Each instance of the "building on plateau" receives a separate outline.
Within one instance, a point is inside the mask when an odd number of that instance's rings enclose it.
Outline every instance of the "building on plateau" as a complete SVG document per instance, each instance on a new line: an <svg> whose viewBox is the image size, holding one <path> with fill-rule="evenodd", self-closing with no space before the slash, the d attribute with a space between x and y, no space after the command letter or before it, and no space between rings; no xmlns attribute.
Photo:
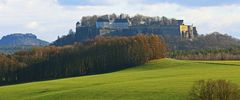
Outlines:
<svg viewBox="0 0 240 100"><path fill-rule="evenodd" d="M129 29L129 26L131 26L131 22L127 19L122 19L118 18L120 19L115 19L111 25L111 29L119 30L128 29Z"/></svg>
<svg viewBox="0 0 240 100"><path fill-rule="evenodd" d="M127 19L123 19L119 18L112 20L102 18L98 18L96 22L96 28L99 29L113 29L117 30L128 29L129 27L130 25L131 27L131 22Z"/></svg>
<svg viewBox="0 0 240 100"><path fill-rule="evenodd" d="M99 18L98 18L96 22L96 28L98 29L109 28L110 26L110 20L109 19Z"/></svg>
<svg viewBox="0 0 240 100"><path fill-rule="evenodd" d="M194 37L194 29L196 29L196 28L192 26L194 25L186 25L182 24L181 26L180 24L180 36L184 38L186 38L193 39Z"/></svg>
<svg viewBox="0 0 240 100"><path fill-rule="evenodd" d="M98 29L99 33L99 35L104 35L110 33L115 30L120 30L129 29L129 26L131 26L131 22L127 19L122 17L120 18L119 18L111 20L104 18L106 19L102 18L98 18L96 22L96 28Z"/></svg>
<svg viewBox="0 0 240 100"><path fill-rule="evenodd" d="M160 21L159 18L157 20L152 22L153 24L149 23L149 21L141 21L139 25L132 25L131 19L127 16L122 15L119 17L114 18L106 17L100 17L96 19L95 25L88 26L80 25L82 24L78 22L76 25L76 32L79 38L83 40L86 39L90 39L100 35L125 35L123 36L135 35L139 33L146 34L155 34L165 36L175 36L180 37L186 39L192 39L197 36L197 28L192 25L186 25L184 24L184 20L175 20L175 23L173 24L161 24L164 23Z"/></svg>

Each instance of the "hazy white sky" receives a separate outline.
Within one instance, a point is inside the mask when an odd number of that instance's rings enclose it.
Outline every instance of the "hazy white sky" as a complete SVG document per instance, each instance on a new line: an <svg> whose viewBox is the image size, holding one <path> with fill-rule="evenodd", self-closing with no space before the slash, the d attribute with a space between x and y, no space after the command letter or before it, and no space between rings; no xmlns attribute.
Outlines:
<svg viewBox="0 0 240 100"><path fill-rule="evenodd" d="M40 38L51 42L58 38L56 36L61 36L67 34L70 29L75 29L75 23L83 16L97 14L97 15L108 14L117 13L115 14L126 13L131 15L140 14L144 14L150 16L164 16L172 18L180 19L184 19L186 24L194 24L198 29L199 33L203 34L210 33L216 31L229 34L236 37L240 38L240 0L202 0L197 2L196 0L0 0L0 38L5 35L13 33L34 33Z"/></svg>

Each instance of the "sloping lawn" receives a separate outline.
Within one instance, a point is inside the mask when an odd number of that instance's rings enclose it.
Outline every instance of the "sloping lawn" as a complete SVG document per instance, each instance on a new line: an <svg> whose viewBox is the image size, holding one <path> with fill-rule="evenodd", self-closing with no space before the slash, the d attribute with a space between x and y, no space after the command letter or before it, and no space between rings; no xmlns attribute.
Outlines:
<svg viewBox="0 0 240 100"><path fill-rule="evenodd" d="M117 72L110 73L97 75L63 79L59 80L48 81L40 82L36 82L24 84L0 87L0 100L66 100L185 100L192 85L194 81L202 79L226 79L231 81L240 85L240 61L182 61L170 59L163 59L161 60L155 60L143 65Z"/></svg>

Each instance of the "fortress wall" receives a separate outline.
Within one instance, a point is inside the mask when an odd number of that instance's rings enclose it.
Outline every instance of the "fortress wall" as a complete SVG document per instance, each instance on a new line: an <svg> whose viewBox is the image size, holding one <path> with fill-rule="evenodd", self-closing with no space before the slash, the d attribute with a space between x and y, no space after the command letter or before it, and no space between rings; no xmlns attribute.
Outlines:
<svg viewBox="0 0 240 100"><path fill-rule="evenodd" d="M141 26L131 26L127 29L121 29L117 30L111 29L98 29L95 27L78 27L76 28L76 32L77 38L81 38L79 39L84 40L95 38L96 36L103 35L109 35L126 36L130 36L135 35L139 33L148 34L155 34L169 36L175 36L180 37L191 38L195 37L193 35L197 34L195 31L196 31L196 27L194 30L194 27L187 25L171 25L165 26L161 25L157 25L147 26L143 25ZM193 27L191 29L191 32L189 32L189 27ZM193 33L195 32L195 34Z"/></svg>
<svg viewBox="0 0 240 100"><path fill-rule="evenodd" d="M76 31L77 38L84 39L82 40L93 38L97 36L98 35L99 35L98 29L95 28L97 27L78 27L77 26Z"/></svg>

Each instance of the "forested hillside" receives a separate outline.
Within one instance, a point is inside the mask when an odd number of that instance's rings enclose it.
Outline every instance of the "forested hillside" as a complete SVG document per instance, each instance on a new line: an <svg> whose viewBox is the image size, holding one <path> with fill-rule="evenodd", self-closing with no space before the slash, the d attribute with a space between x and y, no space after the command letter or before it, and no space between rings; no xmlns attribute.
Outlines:
<svg viewBox="0 0 240 100"><path fill-rule="evenodd" d="M219 33L218 32L214 32L206 35L200 35L196 37L193 39L184 39L177 36L160 36L163 38L169 49L173 51L178 50L196 50L213 49L224 49L236 47L240 47L240 40L228 35ZM68 35L62 37L55 41L52 45L59 45L72 44L80 42L80 41L73 31L70 31ZM145 34L147 35L146 32Z"/></svg>
<svg viewBox="0 0 240 100"><path fill-rule="evenodd" d="M168 46L171 50L170 54L169 52L169 57L177 59L188 60L239 60L240 58L240 40L237 39L230 36L221 34L217 32L213 32L215 33L204 35L202 35L192 40L184 40L176 38L172 40L171 41L168 37L167 42Z"/></svg>
<svg viewBox="0 0 240 100"><path fill-rule="evenodd" d="M26 51L30 50L35 46L0 46L0 53L9 54L13 54L20 51Z"/></svg>
<svg viewBox="0 0 240 100"><path fill-rule="evenodd" d="M216 32L209 34L205 35L201 35L191 40L188 39L184 39L176 37L164 37L165 41L169 48L170 49L173 51L176 50L196 50L213 49L225 49L229 48L240 47L240 40L228 35L219 33L217 32Z"/></svg>
<svg viewBox="0 0 240 100"><path fill-rule="evenodd" d="M12 55L1 55L0 60L0 84L2 85L33 81L46 80L60 78L69 77L102 73L110 72L119 70L134 66L143 64L151 60L165 57L167 50L164 42L159 36L155 35L148 35L150 36L142 35L138 35L131 37L99 37L93 40L89 41L85 43L79 43L74 45L70 45L62 47L58 47L52 46L41 48L35 48L30 51L25 51L16 53Z"/></svg>

